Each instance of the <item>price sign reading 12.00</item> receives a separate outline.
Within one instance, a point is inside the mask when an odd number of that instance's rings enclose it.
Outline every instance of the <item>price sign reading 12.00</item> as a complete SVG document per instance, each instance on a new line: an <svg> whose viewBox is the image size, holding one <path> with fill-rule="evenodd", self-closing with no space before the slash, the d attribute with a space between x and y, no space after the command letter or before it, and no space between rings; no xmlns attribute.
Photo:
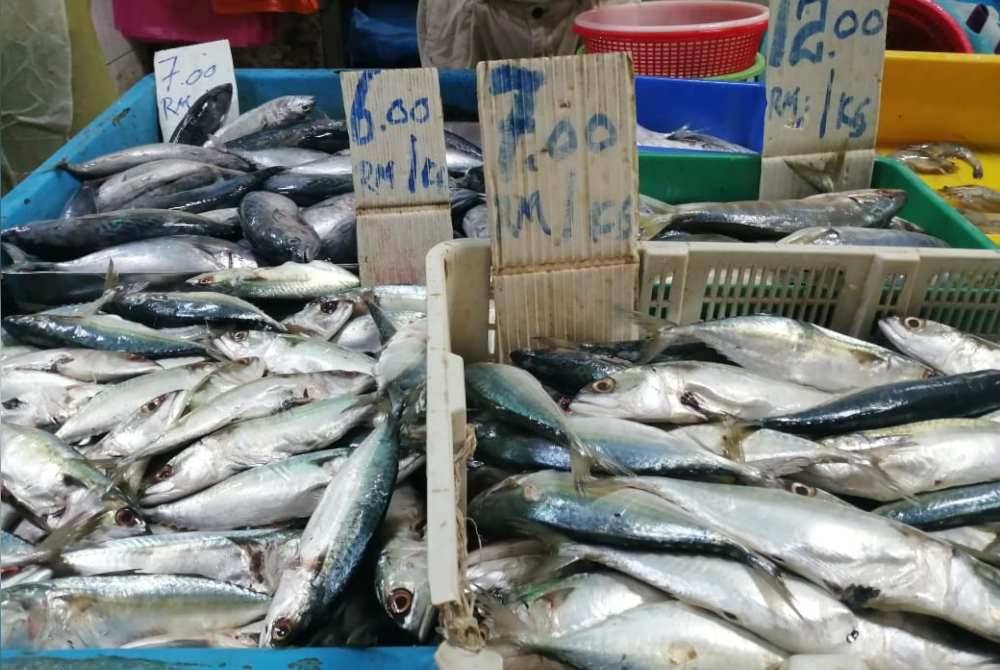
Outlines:
<svg viewBox="0 0 1000 670"><path fill-rule="evenodd" d="M803 154L828 150L869 148L874 145L886 28L887 1L837 0L771 0L770 41L767 50L767 108L765 142L765 155Z"/></svg>

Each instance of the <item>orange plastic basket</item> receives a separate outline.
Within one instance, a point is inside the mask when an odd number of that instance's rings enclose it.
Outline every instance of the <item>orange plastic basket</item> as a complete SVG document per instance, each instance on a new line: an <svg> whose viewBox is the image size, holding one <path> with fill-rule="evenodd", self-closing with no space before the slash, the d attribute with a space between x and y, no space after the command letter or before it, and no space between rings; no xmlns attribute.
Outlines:
<svg viewBox="0 0 1000 670"><path fill-rule="evenodd" d="M729 0L662 0L639 4L602 7L583 12L575 19L574 30L582 38L588 53L625 52L631 54L636 74L644 75L695 78L725 75L745 70L753 66L761 38L767 29L769 12L766 7L752 3Z"/></svg>

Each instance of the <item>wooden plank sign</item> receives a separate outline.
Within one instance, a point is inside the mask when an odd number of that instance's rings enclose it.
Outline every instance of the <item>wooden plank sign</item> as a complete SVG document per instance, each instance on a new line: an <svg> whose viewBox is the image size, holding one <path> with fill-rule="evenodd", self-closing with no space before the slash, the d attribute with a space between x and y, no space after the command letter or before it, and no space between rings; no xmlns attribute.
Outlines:
<svg viewBox="0 0 1000 670"><path fill-rule="evenodd" d="M617 311L634 306L637 274L637 167L635 105L630 61L624 53L486 62L478 65L478 94L483 142L486 191L491 227L498 346L501 358L514 349L529 346L536 337L601 340L627 336L632 327Z"/></svg>
<svg viewBox="0 0 1000 670"><path fill-rule="evenodd" d="M875 145L887 19L888 0L771 0L766 79L767 106L760 194L761 198L794 197L816 193L816 189L789 168L785 160L797 161L809 168L839 167L834 181L838 189L869 187ZM835 155L845 152L843 160ZM810 158L794 159L805 154Z"/></svg>
<svg viewBox="0 0 1000 670"><path fill-rule="evenodd" d="M229 111L225 123L234 119L239 115L238 97L232 56L228 39L158 51L154 54L154 67L158 116L163 139L167 142L175 128L187 112L191 104L210 89L226 83L233 84L233 93Z"/></svg>
<svg viewBox="0 0 1000 670"><path fill-rule="evenodd" d="M435 244L452 238L452 230L443 125L443 116L437 70L429 69L367 70L341 73L341 83L348 124L357 212L357 236L361 280L364 285L424 283L426 254Z"/></svg>

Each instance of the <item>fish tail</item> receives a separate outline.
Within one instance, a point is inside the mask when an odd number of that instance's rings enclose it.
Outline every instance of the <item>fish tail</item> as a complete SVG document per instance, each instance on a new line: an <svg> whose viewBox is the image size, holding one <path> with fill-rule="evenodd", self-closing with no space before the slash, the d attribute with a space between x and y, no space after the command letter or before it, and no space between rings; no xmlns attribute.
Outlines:
<svg viewBox="0 0 1000 670"><path fill-rule="evenodd" d="M592 480L592 471L596 470L616 476L631 477L635 476L633 472L615 460L573 434L568 433L568 437L571 460L571 470L576 488L579 493L583 492L588 482Z"/></svg>
<svg viewBox="0 0 1000 670"><path fill-rule="evenodd" d="M640 311L622 307L618 307L615 312L638 328L645 336L645 340L639 354L636 365L643 365L648 363L658 355L680 334L670 332L679 327L676 323L664 320Z"/></svg>
<svg viewBox="0 0 1000 670"><path fill-rule="evenodd" d="M665 230L670 224L670 214L662 214L653 216L639 216L639 222L640 240L651 240L655 239L657 235Z"/></svg>
<svg viewBox="0 0 1000 670"><path fill-rule="evenodd" d="M517 616L512 609L490 594L478 593L476 599L476 610L482 625L489 631L489 639L493 641L510 643L522 648L530 649L538 633L531 624Z"/></svg>
<svg viewBox="0 0 1000 670"><path fill-rule="evenodd" d="M752 434L758 430L758 426L731 416L723 417L721 424L723 429L723 455L731 460L742 463L746 462L743 442Z"/></svg>
<svg viewBox="0 0 1000 670"><path fill-rule="evenodd" d="M875 478L901 498L906 500L911 503L918 502L913 494L903 489L881 466L880 459L876 456L866 456L847 452L848 456L846 460L854 466L865 469Z"/></svg>
<svg viewBox="0 0 1000 670"><path fill-rule="evenodd" d="M767 603L770 609L779 610L782 605L786 605L801 619L806 619L797 606L794 596L785 582L778 566L766 558L746 548L748 563L751 570L750 574L754 580L759 591Z"/></svg>

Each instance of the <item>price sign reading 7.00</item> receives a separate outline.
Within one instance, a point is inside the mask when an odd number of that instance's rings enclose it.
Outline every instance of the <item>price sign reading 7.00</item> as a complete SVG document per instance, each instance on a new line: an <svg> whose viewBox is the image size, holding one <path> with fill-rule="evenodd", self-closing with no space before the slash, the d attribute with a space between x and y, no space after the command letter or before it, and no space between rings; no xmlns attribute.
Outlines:
<svg viewBox="0 0 1000 670"><path fill-rule="evenodd" d="M767 110L764 155L815 153L838 148L859 149L874 146L886 28L887 0L771 0L770 40L767 50Z"/></svg>

